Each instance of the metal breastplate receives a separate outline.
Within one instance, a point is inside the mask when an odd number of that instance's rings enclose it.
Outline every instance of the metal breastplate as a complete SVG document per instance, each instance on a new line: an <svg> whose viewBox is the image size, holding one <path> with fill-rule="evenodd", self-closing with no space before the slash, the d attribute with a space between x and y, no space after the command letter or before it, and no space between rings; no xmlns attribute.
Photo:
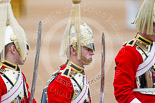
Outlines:
<svg viewBox="0 0 155 103"><path fill-rule="evenodd" d="M6 86L7 92L8 92L13 88L17 81L19 77L19 71L12 70L7 68L4 69L3 69L0 71L1 75L1 76ZM21 93L10 103L21 103L21 101L24 101L26 95L26 97L28 97L28 93L27 88L25 82L23 84L23 91L19 92Z"/></svg>
<svg viewBox="0 0 155 103"><path fill-rule="evenodd" d="M155 64L151 66L149 70L148 70L144 73L141 75L137 77L137 83L136 81L137 85L137 91L139 88L139 92L143 94L155 95L155 94L154 90L151 91L147 89L155 89ZM152 46L145 47L143 46L139 43L140 44L136 45L137 50L141 55L143 59L144 62L148 57L149 57L151 49L152 49Z"/></svg>
<svg viewBox="0 0 155 103"><path fill-rule="evenodd" d="M72 99L73 100L77 98L78 98L79 94L81 93L84 86L84 75L80 73L77 73L73 71L71 71L71 81L73 86L74 92ZM88 96L87 97L83 103L89 103L89 93L88 91Z"/></svg>

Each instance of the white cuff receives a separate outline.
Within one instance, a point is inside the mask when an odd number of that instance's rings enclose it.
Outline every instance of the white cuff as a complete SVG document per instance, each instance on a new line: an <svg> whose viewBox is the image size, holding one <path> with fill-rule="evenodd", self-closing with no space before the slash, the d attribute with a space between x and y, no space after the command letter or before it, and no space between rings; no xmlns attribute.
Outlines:
<svg viewBox="0 0 155 103"><path fill-rule="evenodd" d="M135 98L129 103L142 103L136 98Z"/></svg>

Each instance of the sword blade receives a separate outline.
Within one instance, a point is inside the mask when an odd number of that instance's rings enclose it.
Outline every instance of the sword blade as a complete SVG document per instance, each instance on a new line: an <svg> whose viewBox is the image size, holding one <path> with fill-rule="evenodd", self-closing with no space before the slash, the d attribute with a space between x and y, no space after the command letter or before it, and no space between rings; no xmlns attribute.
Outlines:
<svg viewBox="0 0 155 103"><path fill-rule="evenodd" d="M35 87L37 78L38 69L39 57L40 53L41 39L42 28L41 21L39 23L38 30L38 34L37 43L36 54L34 68L33 77L31 91L30 99L29 103L33 103L33 99L35 91Z"/></svg>
<svg viewBox="0 0 155 103"><path fill-rule="evenodd" d="M105 72L105 37L103 32L102 34L102 39L101 52L102 57L101 60L101 82L100 95L100 103L103 103L104 101L104 86Z"/></svg>

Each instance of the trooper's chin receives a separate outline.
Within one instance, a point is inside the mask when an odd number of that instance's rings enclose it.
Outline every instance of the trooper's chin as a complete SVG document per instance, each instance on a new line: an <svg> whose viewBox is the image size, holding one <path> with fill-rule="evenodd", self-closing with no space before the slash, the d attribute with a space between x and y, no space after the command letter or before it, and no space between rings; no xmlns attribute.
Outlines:
<svg viewBox="0 0 155 103"><path fill-rule="evenodd" d="M20 63L18 64L20 65L24 65L24 62Z"/></svg>
<svg viewBox="0 0 155 103"><path fill-rule="evenodd" d="M21 61L17 64L21 65L24 65L25 61Z"/></svg>
<svg viewBox="0 0 155 103"><path fill-rule="evenodd" d="M86 59L84 60L83 60L85 64L85 65L89 65L92 61L92 59Z"/></svg>

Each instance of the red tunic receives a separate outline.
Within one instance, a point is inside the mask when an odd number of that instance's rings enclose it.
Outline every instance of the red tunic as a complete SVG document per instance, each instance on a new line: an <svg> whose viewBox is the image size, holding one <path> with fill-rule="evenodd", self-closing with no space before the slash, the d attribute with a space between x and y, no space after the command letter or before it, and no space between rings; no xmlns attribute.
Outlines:
<svg viewBox="0 0 155 103"><path fill-rule="evenodd" d="M60 73L53 82L49 85L47 89L48 103L71 103L71 100L73 92L73 86L72 86L70 78L63 76L61 76L61 73ZM65 70L63 69L67 66L65 65L61 68L61 70Z"/></svg>
<svg viewBox="0 0 155 103"><path fill-rule="evenodd" d="M136 83L136 72L139 65L143 62L142 57L138 51L137 52L135 45L134 47L128 46L124 46L119 52L115 59L116 65L115 75L113 84L114 86L114 93L116 100L120 103L129 103L135 98L136 98L143 103L155 103L155 96L142 94L138 92L133 92L132 90L136 88L137 88Z"/></svg>
<svg viewBox="0 0 155 103"><path fill-rule="evenodd" d="M2 95L6 94L7 93L7 89L5 84L1 76L0 74L0 102L1 100ZM29 97L27 97L29 98L25 97L25 102L23 101L20 102L23 103L29 103L30 96L30 92L28 91L29 87L26 81L25 75L22 73L23 76L26 83L26 85ZM34 98L33 103L37 103ZM4 66L3 69L5 68Z"/></svg>

